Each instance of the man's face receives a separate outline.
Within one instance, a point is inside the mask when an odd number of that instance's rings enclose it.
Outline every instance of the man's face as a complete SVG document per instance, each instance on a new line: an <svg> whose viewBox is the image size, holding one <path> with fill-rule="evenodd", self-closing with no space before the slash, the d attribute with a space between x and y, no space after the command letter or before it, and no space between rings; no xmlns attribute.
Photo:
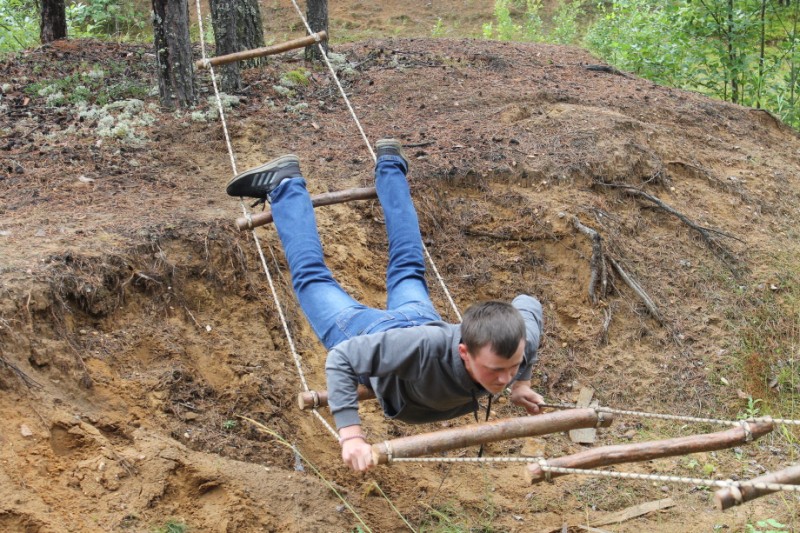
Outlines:
<svg viewBox="0 0 800 533"><path fill-rule="evenodd" d="M502 391L513 379L518 371L523 358L525 344L525 340L521 339L517 350L511 358L507 359L496 354L489 345L484 346L475 354L469 353L465 344L459 344L459 353L471 378L492 394L496 394Z"/></svg>

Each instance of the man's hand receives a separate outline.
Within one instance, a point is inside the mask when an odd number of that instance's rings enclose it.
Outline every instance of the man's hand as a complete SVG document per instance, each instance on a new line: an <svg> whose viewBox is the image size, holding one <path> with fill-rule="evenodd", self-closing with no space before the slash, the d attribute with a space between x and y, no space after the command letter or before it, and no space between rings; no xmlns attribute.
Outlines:
<svg viewBox="0 0 800 533"><path fill-rule="evenodd" d="M365 471L373 466L372 450L372 446L368 443L363 435L360 425L355 425L343 428L339 431L341 440L343 461L351 468L355 471Z"/></svg>
<svg viewBox="0 0 800 533"><path fill-rule="evenodd" d="M533 415L541 414L541 409L540 404L544 404L544 398L540 395L531 389L529 380L524 382L517 382L512 386L511 395L511 400L514 404L525 408L528 414Z"/></svg>

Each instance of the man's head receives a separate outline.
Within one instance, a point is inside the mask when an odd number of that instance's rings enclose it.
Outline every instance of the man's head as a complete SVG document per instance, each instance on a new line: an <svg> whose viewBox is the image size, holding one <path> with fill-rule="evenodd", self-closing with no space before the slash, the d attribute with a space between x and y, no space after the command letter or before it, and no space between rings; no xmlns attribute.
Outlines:
<svg viewBox="0 0 800 533"><path fill-rule="evenodd" d="M490 392L494 394L501 392L515 376L523 359L525 343L525 325L519 312L509 303L498 301L488 301L472 305L466 312L461 323L461 342L459 346L459 353L471 378Z"/></svg>

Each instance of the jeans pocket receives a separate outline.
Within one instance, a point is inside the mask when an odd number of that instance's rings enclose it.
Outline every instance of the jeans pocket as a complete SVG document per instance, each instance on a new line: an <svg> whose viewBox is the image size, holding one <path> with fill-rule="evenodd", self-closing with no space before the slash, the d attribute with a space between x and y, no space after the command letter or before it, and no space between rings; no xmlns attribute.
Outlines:
<svg viewBox="0 0 800 533"><path fill-rule="evenodd" d="M441 317L430 303L421 301L410 302L402 306L397 311L402 312L413 325L422 325L430 322L441 321Z"/></svg>
<svg viewBox="0 0 800 533"><path fill-rule="evenodd" d="M336 320L337 327L342 335L347 339L372 332L379 328L387 322L395 320L392 315L380 310L366 307L359 306L347 309L340 313Z"/></svg>

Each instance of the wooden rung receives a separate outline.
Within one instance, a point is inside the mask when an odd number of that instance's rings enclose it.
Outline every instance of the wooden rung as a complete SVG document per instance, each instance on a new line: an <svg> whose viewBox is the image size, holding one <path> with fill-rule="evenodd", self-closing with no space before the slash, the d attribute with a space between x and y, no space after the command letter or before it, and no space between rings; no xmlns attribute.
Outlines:
<svg viewBox="0 0 800 533"><path fill-rule="evenodd" d="M738 488L741 495L741 501L737 501L734 492L731 488L724 488L716 491L714 498L715 504L719 510L725 510L731 507L754 499L775 492L771 490L758 488L745 485ZM777 472L769 473L751 480L749 482L762 483L790 484L795 485L800 484L800 465L795 465Z"/></svg>
<svg viewBox="0 0 800 533"><path fill-rule="evenodd" d="M722 432L631 444L599 447L575 454L549 460L547 464L554 467L577 468L585 469L616 464L651 460L657 458L724 449L748 442L748 435L743 427L736 427ZM756 439L772 431L774 426L770 421L749 422L749 430L752 435L752 439ZM526 479L532 484L540 482L547 478L547 474L539 464L533 463L526 467ZM551 471L550 478L566 475Z"/></svg>
<svg viewBox="0 0 800 533"><path fill-rule="evenodd" d="M356 200L360 200L373 199L377 198L377 192L374 186L365 188L357 188L316 195L311 198L313 207L329 205ZM240 217L236 219L236 228L242 231L253 229L273 222L272 211L265 211L251 215L250 220L246 217Z"/></svg>
<svg viewBox="0 0 800 533"><path fill-rule="evenodd" d="M442 451L472 446L496 441L555 433L583 427L607 427L613 422L613 416L608 413L600 414L593 409L573 409L565 411L493 421L488 423L470 425L439 431L404 437L372 445L373 460L374 464L385 464L390 462L390 458L418 457Z"/></svg>
<svg viewBox="0 0 800 533"><path fill-rule="evenodd" d="M214 66L261 57L269 55L273 55L291 50L308 46L320 41L328 40L326 31L322 31L308 36L276 45L238 52L234 53L196 61L195 65L197 69L206 69L210 66Z"/></svg>
<svg viewBox="0 0 800 533"><path fill-rule="evenodd" d="M302 410L309 410L316 407L324 407L328 405L328 393L324 390L319 391L312 391L299 393L297 398L299 408ZM358 402L377 398L373 390L363 385L359 385L357 391L357 396Z"/></svg>

